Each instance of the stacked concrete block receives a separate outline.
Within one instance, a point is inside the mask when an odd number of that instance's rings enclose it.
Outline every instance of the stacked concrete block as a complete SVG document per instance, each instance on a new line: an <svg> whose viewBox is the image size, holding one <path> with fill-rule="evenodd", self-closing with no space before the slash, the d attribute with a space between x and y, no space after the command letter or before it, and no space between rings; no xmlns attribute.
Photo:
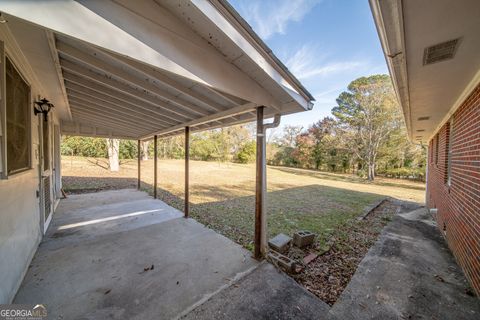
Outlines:
<svg viewBox="0 0 480 320"><path fill-rule="evenodd" d="M276 251L280 253L285 253L289 251L290 245L292 241L292 238L282 233L269 240L268 245L269 243L269 247Z"/></svg>
<svg viewBox="0 0 480 320"><path fill-rule="evenodd" d="M299 231L294 234L293 240L293 244L298 247L301 248L313 244L316 235L313 233L309 231Z"/></svg>

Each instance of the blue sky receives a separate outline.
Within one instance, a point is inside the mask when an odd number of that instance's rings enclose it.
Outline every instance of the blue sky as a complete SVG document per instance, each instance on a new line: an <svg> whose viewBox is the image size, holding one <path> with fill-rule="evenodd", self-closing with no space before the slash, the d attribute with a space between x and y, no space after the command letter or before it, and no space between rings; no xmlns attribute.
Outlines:
<svg viewBox="0 0 480 320"><path fill-rule="evenodd" d="M336 105L335 100L351 81L361 76L388 72L368 2L367 0L228 0L249 23L257 33L311 93L316 99L314 110L283 117L282 124L308 126L314 122L330 114L330 109Z"/></svg>

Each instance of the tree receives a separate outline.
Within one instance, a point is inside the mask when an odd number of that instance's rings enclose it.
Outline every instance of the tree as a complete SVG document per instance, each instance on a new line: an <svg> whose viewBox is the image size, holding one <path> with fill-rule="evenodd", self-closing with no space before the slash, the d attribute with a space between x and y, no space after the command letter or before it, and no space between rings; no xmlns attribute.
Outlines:
<svg viewBox="0 0 480 320"><path fill-rule="evenodd" d="M119 140L117 139L108 139L110 138L106 139L107 143L108 152L109 162L110 171L119 171Z"/></svg>
<svg viewBox="0 0 480 320"><path fill-rule="evenodd" d="M335 125L335 120L330 117L326 117L312 125L308 130L308 134L312 136L313 142L313 149L312 154L315 165L315 169L320 169L320 167L325 161L330 152L329 150L332 149L331 143L332 141L331 136L333 133Z"/></svg>
<svg viewBox="0 0 480 320"><path fill-rule="evenodd" d="M142 141L141 144L141 156L142 156L141 160L148 160L149 158L149 149L150 141Z"/></svg>
<svg viewBox="0 0 480 320"><path fill-rule="evenodd" d="M374 180L375 174L375 167L379 150L392 132L396 129L402 120L398 111L398 107L391 83L389 75L374 75L372 76L359 78L351 82L348 87L348 91L341 93L336 101L338 105L332 109L332 113L344 130L350 131L352 139L348 143L358 158L362 159L366 165L368 171L367 175L369 180Z"/></svg>
<svg viewBox="0 0 480 320"><path fill-rule="evenodd" d="M237 161L241 163L250 163L255 161L256 155L256 142L252 140L250 140L243 144L240 149L236 156Z"/></svg>
<svg viewBox="0 0 480 320"><path fill-rule="evenodd" d="M315 144L313 137L308 132L300 134L296 137L295 147L292 153L292 156L297 166L301 167L312 168L313 166L314 159L313 155Z"/></svg>
<svg viewBox="0 0 480 320"><path fill-rule="evenodd" d="M283 135L279 138L277 142L281 145L283 145L289 147L294 147L296 142L297 136L302 132L303 128L302 126L285 125L283 132Z"/></svg>

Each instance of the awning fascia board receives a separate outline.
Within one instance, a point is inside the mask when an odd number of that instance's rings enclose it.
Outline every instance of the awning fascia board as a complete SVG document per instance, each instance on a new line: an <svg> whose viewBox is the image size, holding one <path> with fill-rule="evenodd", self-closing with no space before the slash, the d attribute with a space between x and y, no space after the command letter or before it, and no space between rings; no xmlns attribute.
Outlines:
<svg viewBox="0 0 480 320"><path fill-rule="evenodd" d="M253 39L251 41L247 40L246 36L250 36L250 32L242 33L238 30L239 26L235 26L233 21L230 21L226 18L232 9L227 7L223 1L213 0L208 1L200 0L192 0L192 3L206 16L212 21L218 29L223 31L225 35L239 47L251 59L295 100L306 110L311 110L313 106L311 101L314 100L308 92L304 92L303 88L294 88L285 78L259 51L259 50L252 45ZM289 73L288 71L282 70L285 73ZM296 78L293 82L298 81ZM290 74L289 76L293 78Z"/></svg>

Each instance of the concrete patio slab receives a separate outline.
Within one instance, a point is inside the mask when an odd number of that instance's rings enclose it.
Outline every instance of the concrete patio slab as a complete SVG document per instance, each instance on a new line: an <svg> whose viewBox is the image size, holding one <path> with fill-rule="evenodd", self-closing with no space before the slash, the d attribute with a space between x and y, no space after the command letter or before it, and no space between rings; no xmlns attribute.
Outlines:
<svg viewBox="0 0 480 320"><path fill-rule="evenodd" d="M183 214L158 200L154 200L142 192L124 190L104 192L93 195L72 196L62 201L51 228L39 247L21 287L15 298L15 303L41 303L46 304L50 319L171 319L201 302L255 268L258 263L250 257L250 252L192 219L179 218Z"/></svg>
<svg viewBox="0 0 480 320"><path fill-rule="evenodd" d="M234 319L238 320L261 319L293 319L300 320L315 319L319 320L326 319L330 307L295 282L294 280L267 263L263 263L261 266L229 288L222 291L213 297L207 302L201 305L181 319L186 320L221 320Z"/></svg>
<svg viewBox="0 0 480 320"><path fill-rule="evenodd" d="M340 298L331 309L329 319L380 319L384 320L395 319L480 319L480 299L467 294L468 283L447 246L443 237L425 208L421 208L416 210L402 213L396 216L383 231L379 239L362 261L349 284Z"/></svg>

